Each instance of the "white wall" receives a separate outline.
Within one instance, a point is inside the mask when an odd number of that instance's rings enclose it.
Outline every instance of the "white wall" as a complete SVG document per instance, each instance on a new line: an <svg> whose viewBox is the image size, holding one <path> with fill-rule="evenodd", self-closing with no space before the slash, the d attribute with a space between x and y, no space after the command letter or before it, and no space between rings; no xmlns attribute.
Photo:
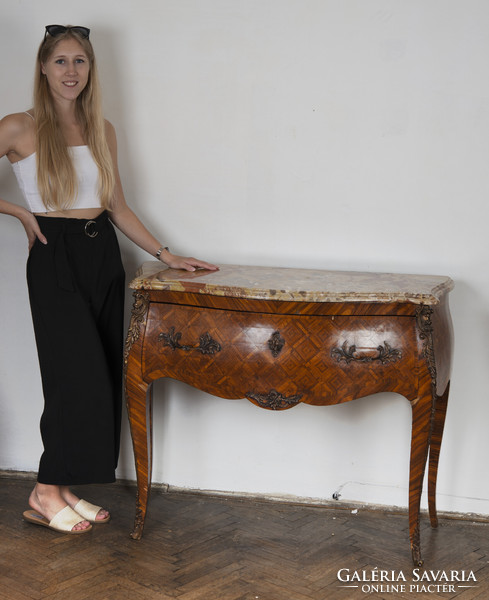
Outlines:
<svg viewBox="0 0 489 600"><path fill-rule="evenodd" d="M489 6L485 0L159 0L87 0L83 3L27 0L1 4L0 43L2 52L0 110L2 114L29 108L34 57L46 23L70 23L90 26L104 85L105 111L118 130L121 170L127 198L154 233L175 251L227 263L451 275L457 285L451 296L456 342L452 389L440 466L438 503L440 509L489 514L488 442L489 282L486 269L488 253L489 133ZM403 397L385 394L326 409L303 405L279 414L262 410L247 402L216 399L174 381L155 384L155 481L193 488L286 494L329 499L339 489L343 499L406 506L411 407ZM5 217L0 220L1 325L0 332L0 469L36 470L41 447L38 426L42 398L24 277L26 242L19 224ZM0 162L0 195L21 201L7 159ZM125 427L119 477L134 478L129 432ZM123 252L129 278L147 255L123 241Z"/></svg>

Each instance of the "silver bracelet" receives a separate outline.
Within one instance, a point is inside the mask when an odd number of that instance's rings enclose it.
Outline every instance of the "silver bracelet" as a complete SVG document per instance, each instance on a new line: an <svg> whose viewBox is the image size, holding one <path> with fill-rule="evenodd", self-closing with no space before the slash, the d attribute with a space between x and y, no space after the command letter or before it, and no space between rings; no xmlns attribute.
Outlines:
<svg viewBox="0 0 489 600"><path fill-rule="evenodd" d="M156 253L155 255L157 259L160 259L160 256L163 250L165 250L169 251L169 248L167 247L160 246L160 247Z"/></svg>

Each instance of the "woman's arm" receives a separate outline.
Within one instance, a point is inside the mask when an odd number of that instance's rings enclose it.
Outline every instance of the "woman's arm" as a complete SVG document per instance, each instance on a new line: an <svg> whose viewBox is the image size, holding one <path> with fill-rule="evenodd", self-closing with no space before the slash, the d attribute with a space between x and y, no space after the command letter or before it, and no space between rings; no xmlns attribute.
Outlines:
<svg viewBox="0 0 489 600"><path fill-rule="evenodd" d="M39 239L43 244L47 244L47 240L40 230L38 222L32 213L23 207L17 205L0 198L0 214L6 214L18 218L25 230L28 240L28 250L30 251L36 239Z"/></svg>
<svg viewBox="0 0 489 600"><path fill-rule="evenodd" d="M149 232L136 215L127 205L124 197L117 164L117 143L114 127L107 121L107 138L113 162L116 181L113 203L110 215L111 219L118 229L137 245L155 257L162 244ZM183 257L174 255L166 249L162 249L159 259L171 268L193 271L197 268L201 268L211 270L218 270L218 266L190 257Z"/></svg>
<svg viewBox="0 0 489 600"><path fill-rule="evenodd" d="M20 160L31 150L32 139L31 118L22 113L5 116L0 122L0 158L7 155L11 161ZM0 198L0 213L9 215L18 218L24 227L28 240L28 246L30 250L36 239L39 239L43 244L47 244L47 240L40 230L38 223L33 214L25 208Z"/></svg>

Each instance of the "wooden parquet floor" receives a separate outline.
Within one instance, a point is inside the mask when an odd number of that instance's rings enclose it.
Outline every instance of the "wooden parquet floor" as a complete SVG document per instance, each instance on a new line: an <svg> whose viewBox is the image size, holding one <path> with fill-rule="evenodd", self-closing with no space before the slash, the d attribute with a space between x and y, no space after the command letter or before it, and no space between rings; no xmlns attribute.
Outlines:
<svg viewBox="0 0 489 600"><path fill-rule="evenodd" d="M102 504L112 512L113 518L109 524L96 526L88 535L67 536L23 522L22 515L33 481L5 478L0 481L0 600L9 600L300 600L415 599L421 594L409 590L413 577L409 552L407 516L360 509L356 515L347 510L188 494L152 492L144 537L139 542L129 538L134 514L135 488L121 484L79 487L76 491L88 499ZM477 582L469 581L470 589L455 585L453 591L433 590L420 595L432 599L489 600L489 524L455 520L441 519L438 530L432 530L425 516L422 523L422 544L426 570L473 571ZM338 580L339 569L369 572L376 568L405 574L407 590L366 593L357 581L349 584ZM346 588L341 585L356 585L360 587Z"/></svg>

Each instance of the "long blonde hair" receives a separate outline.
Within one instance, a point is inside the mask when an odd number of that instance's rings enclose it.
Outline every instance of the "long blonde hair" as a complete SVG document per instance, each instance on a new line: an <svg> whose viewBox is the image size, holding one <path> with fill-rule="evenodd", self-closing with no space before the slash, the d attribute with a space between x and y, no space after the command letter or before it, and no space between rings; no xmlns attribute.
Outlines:
<svg viewBox="0 0 489 600"><path fill-rule="evenodd" d="M90 67L87 84L76 100L76 117L81 127L84 140L90 150L99 171L99 194L102 207L110 209L115 183L113 164L106 137L105 124L102 112L101 94L93 48L89 40L81 36L70 28L66 32L55 37L47 35L38 50L34 88L34 112L36 124L36 152L38 187L43 201L46 207L55 210L69 209L76 200L77 190L77 178L70 154L61 130L47 79L42 73L42 64L47 61L60 41L70 38L75 39L82 47L88 58Z"/></svg>

